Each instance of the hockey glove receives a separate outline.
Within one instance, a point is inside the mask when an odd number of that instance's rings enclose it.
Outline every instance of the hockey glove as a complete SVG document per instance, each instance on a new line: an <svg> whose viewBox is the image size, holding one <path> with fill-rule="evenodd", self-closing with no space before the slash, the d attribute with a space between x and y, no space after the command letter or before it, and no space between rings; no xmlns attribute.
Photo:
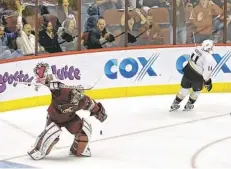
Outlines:
<svg viewBox="0 0 231 169"><path fill-rule="evenodd" d="M111 33L106 40L109 42L111 42L115 41L115 38Z"/></svg>
<svg viewBox="0 0 231 169"><path fill-rule="evenodd" d="M100 122L104 122L107 118L107 115L104 108L101 103L98 103L98 105L100 109L96 112L92 113L94 112L91 112L90 116L96 116L94 117L100 121Z"/></svg>
<svg viewBox="0 0 231 169"><path fill-rule="evenodd" d="M211 78L207 81L205 81L205 88L206 88L208 92L212 89L212 82Z"/></svg>
<svg viewBox="0 0 231 169"><path fill-rule="evenodd" d="M67 33L63 33L61 37L63 38L61 39L63 39L68 42L69 42L73 41L73 37L69 34Z"/></svg>

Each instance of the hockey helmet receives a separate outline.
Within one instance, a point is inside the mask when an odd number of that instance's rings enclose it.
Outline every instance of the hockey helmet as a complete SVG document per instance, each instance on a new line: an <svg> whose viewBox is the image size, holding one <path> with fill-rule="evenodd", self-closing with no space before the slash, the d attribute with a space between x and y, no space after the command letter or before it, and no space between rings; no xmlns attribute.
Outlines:
<svg viewBox="0 0 231 169"><path fill-rule="evenodd" d="M213 51L214 43L212 40L204 40L201 45L203 50L207 52L209 52Z"/></svg>

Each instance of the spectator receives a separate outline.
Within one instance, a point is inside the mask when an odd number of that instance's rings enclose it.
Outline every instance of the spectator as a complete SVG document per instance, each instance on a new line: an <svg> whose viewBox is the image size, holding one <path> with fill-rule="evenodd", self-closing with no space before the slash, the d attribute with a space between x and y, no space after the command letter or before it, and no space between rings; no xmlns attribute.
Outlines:
<svg viewBox="0 0 231 169"><path fill-rule="evenodd" d="M24 55L33 55L35 51L35 37L32 33L31 35L31 26L30 24L26 24L23 26L23 30L20 31L20 36L16 38L17 47L20 49L22 49Z"/></svg>
<svg viewBox="0 0 231 169"><path fill-rule="evenodd" d="M18 16L18 10L20 9L21 5L21 4L20 0L3 0L2 2L2 6L0 12L0 18L4 17L5 16Z"/></svg>
<svg viewBox="0 0 231 169"><path fill-rule="evenodd" d="M222 40L223 36L221 35L223 35L224 23L224 18L225 18L223 14L222 16L218 16L213 19L213 27L214 39L215 43L216 43ZM230 41L231 35L231 5L230 1L228 2L227 3L227 18L226 16L227 22L227 40ZM221 7L224 9L224 6Z"/></svg>
<svg viewBox="0 0 231 169"><path fill-rule="evenodd" d="M18 21L18 25L20 25L21 30L20 28L19 38L18 36L16 40L17 46L17 47L23 51L24 56L27 55L34 55L35 53L35 36L31 33L32 31L31 25L29 24L27 24L23 25L22 20L22 12L19 12ZM44 51L44 48L40 47L39 47L38 51Z"/></svg>
<svg viewBox="0 0 231 169"><path fill-rule="evenodd" d="M49 22L45 22L44 27L45 25L45 29L39 32L39 42L41 46L43 46L46 52L51 53L62 52L62 51L58 42L58 34L57 36L55 29L54 31L52 23L48 21Z"/></svg>
<svg viewBox="0 0 231 169"><path fill-rule="evenodd" d="M86 22L84 26L84 32L88 32L95 27L96 27L97 23L98 20L100 16L99 15L99 7L98 9L97 5L93 4L95 5L90 6L87 11L87 12L89 16L89 17Z"/></svg>
<svg viewBox="0 0 231 169"><path fill-rule="evenodd" d="M176 43L179 44L185 44L186 42L187 37L186 22L185 15L186 17L184 4L182 0L176 0L176 31ZM171 26L170 27L170 43L173 44L173 17L169 17ZM172 15L173 11L171 8L169 12L170 12Z"/></svg>
<svg viewBox="0 0 231 169"><path fill-rule="evenodd" d="M142 26L143 25L146 23L146 13L141 9L136 8L129 12L129 16L128 21L129 30L135 32L139 31L139 30ZM121 25L124 26L125 24L125 14L123 14L121 18Z"/></svg>
<svg viewBox="0 0 231 169"><path fill-rule="evenodd" d="M70 15L72 14L74 15L73 11L72 10L69 6L70 5L69 0L61 0L61 3L58 4L57 11L58 12L57 15L58 19L60 23L63 23L66 18Z"/></svg>
<svg viewBox="0 0 231 169"><path fill-rule="evenodd" d="M0 18L2 22L5 26L5 31L7 32L11 32L15 31L16 27L16 22L18 15L21 9L23 11L25 8L25 6L21 4L21 1L19 0L3 0L3 8L0 14ZM23 21L26 22L25 18Z"/></svg>
<svg viewBox="0 0 231 169"><path fill-rule="evenodd" d="M222 9L211 1L207 0L200 0L200 2L192 11L192 15L191 20L193 24L194 24L196 28L195 41L196 43L200 43L205 40L208 39L212 39L212 22L213 16L222 16L223 11L222 10Z"/></svg>
<svg viewBox="0 0 231 169"><path fill-rule="evenodd" d="M142 26L139 30L139 36L141 33L140 39L138 39L138 43L142 45L155 44L162 44L163 42L163 41L160 36L160 26L157 24L153 22L153 20L152 15L147 15L146 20L147 20L144 26Z"/></svg>
<svg viewBox="0 0 231 169"><path fill-rule="evenodd" d="M136 8L137 9L134 9L130 11L129 10L128 20L128 24L129 30L128 30L131 35L137 36L140 32L141 31L145 29L148 28L145 25L147 21L146 18L146 12L144 10ZM121 18L121 24L124 28L125 30L125 14L123 14ZM139 43L143 43L142 39L139 39L139 41L135 41L130 45L138 45ZM143 27L144 29L142 29ZM121 43L123 43L122 41Z"/></svg>
<svg viewBox="0 0 231 169"><path fill-rule="evenodd" d="M192 37L193 33L196 32L196 28L194 24L193 24L191 19L193 19L192 16L192 14L193 6L197 4L192 4L191 0L186 0L185 3L186 4L185 8L185 12L186 28L186 35L187 33L186 43L194 43L194 41Z"/></svg>
<svg viewBox="0 0 231 169"><path fill-rule="evenodd" d="M107 42L111 42L115 40L114 36L109 33L106 28L106 23L104 19L103 18L99 18L98 22L97 23L97 27L93 29L89 32L87 44L87 48L90 49L104 48L103 47L102 43L103 44Z"/></svg>
<svg viewBox="0 0 231 169"><path fill-rule="evenodd" d="M97 5L99 9L99 13L102 18L104 15L104 11L110 9L117 9L116 4L117 0L99 0L101 1L97 0L96 1L96 5Z"/></svg>
<svg viewBox="0 0 231 169"><path fill-rule="evenodd" d="M59 36L61 40L59 40L62 51L69 51L76 50L77 48L77 36L78 34L76 21L74 16L72 15L71 15L63 22L62 27L59 28L58 33Z"/></svg>
<svg viewBox="0 0 231 169"><path fill-rule="evenodd" d="M81 28L82 32L84 32L86 27L85 26L87 21L89 17L88 10L91 6L96 6L95 3L95 1L93 0L81 0L82 4L81 2Z"/></svg>
<svg viewBox="0 0 231 169"><path fill-rule="evenodd" d="M13 50L13 46L12 41L15 40L18 35L18 32L7 33L6 34L4 25L0 24L0 59L4 59L15 58L23 56L23 54L22 50L19 50L21 49L15 51Z"/></svg>

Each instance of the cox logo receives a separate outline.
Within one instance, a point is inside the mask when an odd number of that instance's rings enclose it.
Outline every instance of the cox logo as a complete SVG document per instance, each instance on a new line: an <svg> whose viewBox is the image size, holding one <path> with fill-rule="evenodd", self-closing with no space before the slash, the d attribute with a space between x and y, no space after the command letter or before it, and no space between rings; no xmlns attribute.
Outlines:
<svg viewBox="0 0 231 169"><path fill-rule="evenodd" d="M112 59L108 61L105 65L104 70L106 76L110 79L117 79L118 77L118 71L120 75L125 78L132 78L137 75L135 81L141 81L147 73L150 76L157 76L156 72L153 70L152 66L156 60L159 56L159 54L153 54L148 60L144 57L138 57L137 59L131 58L127 58L123 59L120 63L117 59Z"/></svg>
<svg viewBox="0 0 231 169"><path fill-rule="evenodd" d="M216 77L218 73L219 73L221 69L223 73L231 73L231 71L229 67L228 67L226 63L227 63L227 62L231 57L231 52L229 51L223 56L218 55L220 54L212 54L212 55L216 62L217 63L213 70L212 75L212 76ZM180 56L176 62L176 68L179 73L183 74L183 69L185 63L186 65L186 61L188 61L190 57L190 55L183 55L181 56Z"/></svg>

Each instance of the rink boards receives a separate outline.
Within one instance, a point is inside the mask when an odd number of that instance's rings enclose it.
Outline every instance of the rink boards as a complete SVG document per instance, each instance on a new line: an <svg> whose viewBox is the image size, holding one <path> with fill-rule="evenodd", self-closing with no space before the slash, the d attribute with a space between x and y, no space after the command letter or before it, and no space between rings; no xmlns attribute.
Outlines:
<svg viewBox="0 0 231 169"><path fill-rule="evenodd" d="M15 62L1 64L0 77L0 112L16 109L50 104L50 91L45 87L41 87L38 92L34 90L34 86L28 86L21 84L17 84L16 81L35 82L36 77L33 71L34 67L41 63L45 63L49 64L49 73L53 74L61 81L70 85L92 85L97 82L92 90L85 93L96 99L123 97L166 94L175 94L180 88L180 82L182 75L182 68L187 62L193 47L187 47L183 48L168 48L146 49L138 49L102 52L77 54L44 58L37 58ZM212 92L225 93L231 91L231 54L230 47L219 46L214 49L213 59L216 64L213 74L213 78L214 84ZM39 76L43 69L43 64L41 64L41 70L38 74Z"/></svg>

